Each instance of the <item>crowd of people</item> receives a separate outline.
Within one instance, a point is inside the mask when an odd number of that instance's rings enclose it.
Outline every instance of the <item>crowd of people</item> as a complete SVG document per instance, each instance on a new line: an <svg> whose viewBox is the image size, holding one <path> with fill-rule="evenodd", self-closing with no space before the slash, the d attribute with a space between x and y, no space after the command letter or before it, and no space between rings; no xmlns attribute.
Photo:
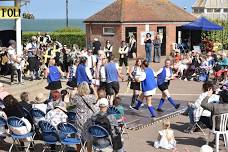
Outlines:
<svg viewBox="0 0 228 152"><path fill-rule="evenodd" d="M45 88L50 91L49 97L45 97L42 93L37 94L36 99L30 99L28 92L23 92L20 97L20 102L13 96L4 90L4 84L0 83L0 99L1 101L0 116L6 119L13 116L23 119L28 126L27 132L33 130L32 126L39 123L39 121L46 121L56 129L61 122L69 122L68 113L72 112L76 114L77 118L73 123L78 130L82 141L86 146L88 151L92 151L92 145L101 145L106 148L110 148L110 142L108 138L93 138L87 129L94 125L99 125L107 130L111 136L112 144L111 148L116 152L124 152L122 133L124 132L124 109L121 105L121 99L118 94L120 89L120 81L129 81L129 86L133 91L131 103L129 103L129 107L133 110L139 110L145 98L152 120L156 120L157 114L164 111L162 108L166 99L176 110L181 106L171 96L169 92L169 85L171 80L178 78L185 80L189 80L206 81L203 85L203 92L195 103L188 103L188 108L185 113L189 115L190 123L189 127L184 131L188 132L192 132L197 128L195 124L200 122L210 129L212 126L211 115L226 113L228 109L226 104L228 100L227 72L228 60L227 56L224 52L219 58L214 52L208 52L206 56L194 51L184 54L180 54L180 52L175 52L171 58L165 60L165 64L156 72L148 64L153 60L149 57L145 60L137 58L134 65L129 68L129 52L132 52L132 48L127 45L125 41L122 41L118 51L119 55L119 61L114 57L112 44L107 40L103 51L101 48L101 43L95 38L92 49L83 48L81 51L76 44L71 49L57 41L53 42L51 38L48 34L42 35L38 34L38 36L33 36L30 42L25 45L22 53L18 53L15 49L16 43L12 39L9 43L9 47L5 52L7 63L11 77L10 85L14 85L14 76L16 72L18 84L24 84L22 77L27 75L31 81L43 78L48 80ZM164 131L160 131L158 141L154 143L156 148L162 147L168 149L174 148L176 144L173 133L168 122L164 122ZM222 88L219 90L214 89L214 84L209 80L212 73L222 71L223 78L221 82ZM29 112L34 109L38 109L44 113L44 117L38 120L29 118L24 112L24 109ZM156 94L157 87L162 93L158 107L155 108L152 103L152 96ZM156 47L156 55L154 59L155 62L160 62L159 36L153 42ZM108 112L110 108L115 108L119 113L114 115ZM152 43L149 33L144 43ZM68 89L62 89L62 83L65 79ZM150 52L150 44L145 44L146 50ZM76 146L78 152L82 149L81 144ZM126 67L126 74L124 74L123 65ZM15 129L8 128L13 132ZM15 132L20 133L21 129ZM52 149L56 148L52 145Z"/></svg>

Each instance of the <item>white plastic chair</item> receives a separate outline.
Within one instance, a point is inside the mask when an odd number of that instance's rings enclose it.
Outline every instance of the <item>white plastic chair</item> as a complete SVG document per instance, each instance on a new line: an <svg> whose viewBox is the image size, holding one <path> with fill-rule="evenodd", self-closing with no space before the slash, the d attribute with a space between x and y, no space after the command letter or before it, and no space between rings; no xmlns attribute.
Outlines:
<svg viewBox="0 0 228 152"><path fill-rule="evenodd" d="M228 131L227 127L228 119L228 113L224 113L226 114L216 115L215 115L212 117L213 121L213 127L211 131L210 129L209 136L208 140L210 139L210 135L211 133L215 134L216 138L216 152L219 152L219 138L221 134L223 135L225 146L226 148L228 145ZM218 128L216 130L216 121L217 123L219 119L220 121L219 130L217 130ZM207 141L208 144L209 141Z"/></svg>

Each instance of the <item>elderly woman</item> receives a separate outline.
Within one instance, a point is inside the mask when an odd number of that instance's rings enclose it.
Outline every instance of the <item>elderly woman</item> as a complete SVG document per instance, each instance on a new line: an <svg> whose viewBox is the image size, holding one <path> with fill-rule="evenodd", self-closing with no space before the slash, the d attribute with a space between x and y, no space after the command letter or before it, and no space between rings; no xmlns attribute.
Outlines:
<svg viewBox="0 0 228 152"><path fill-rule="evenodd" d="M79 130L83 140L86 141L88 138L87 131L87 127L86 123L88 119L89 118L100 109L98 109L95 108L96 100L96 96L92 94L90 94L90 90L89 86L87 82L82 82L78 87L78 94L77 94L72 98L71 103L73 105L75 105L75 109L74 110L78 117L78 118L76 121L76 126L77 126ZM81 149L80 145L77 145L77 151Z"/></svg>

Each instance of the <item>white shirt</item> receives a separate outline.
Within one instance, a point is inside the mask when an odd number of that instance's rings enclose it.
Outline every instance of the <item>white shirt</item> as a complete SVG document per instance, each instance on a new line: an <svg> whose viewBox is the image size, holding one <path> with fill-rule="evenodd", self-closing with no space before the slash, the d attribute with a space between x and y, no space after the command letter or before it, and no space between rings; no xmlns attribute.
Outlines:
<svg viewBox="0 0 228 152"><path fill-rule="evenodd" d="M113 48L113 46L109 44L108 45L104 47L104 52L112 52ZM110 49L109 50L109 48L110 48Z"/></svg>
<svg viewBox="0 0 228 152"><path fill-rule="evenodd" d="M12 57L15 57L16 59L16 50L10 46L8 49L8 54L7 52L8 56L8 60L9 58L8 62L9 64L13 64L14 62L12 59Z"/></svg>
<svg viewBox="0 0 228 152"><path fill-rule="evenodd" d="M102 66L100 68L100 81L102 82L106 82L106 77L105 68L106 67Z"/></svg>
<svg viewBox="0 0 228 152"><path fill-rule="evenodd" d="M94 67L96 65L94 65L96 62L96 57L93 55L88 56L90 55L85 56L87 57L87 65L90 69Z"/></svg>
<svg viewBox="0 0 228 152"><path fill-rule="evenodd" d="M87 76L90 81L91 79L92 81L93 77L91 73L90 68L86 66L85 71Z"/></svg>
<svg viewBox="0 0 228 152"><path fill-rule="evenodd" d="M129 50L129 47L123 46L125 47L120 47L119 50L119 54L127 54Z"/></svg>
<svg viewBox="0 0 228 152"><path fill-rule="evenodd" d="M169 79L172 75L170 69L171 68L165 68L166 72L166 78L164 79L168 80L169 80ZM163 71L163 68L160 68L158 72L155 74L158 75Z"/></svg>

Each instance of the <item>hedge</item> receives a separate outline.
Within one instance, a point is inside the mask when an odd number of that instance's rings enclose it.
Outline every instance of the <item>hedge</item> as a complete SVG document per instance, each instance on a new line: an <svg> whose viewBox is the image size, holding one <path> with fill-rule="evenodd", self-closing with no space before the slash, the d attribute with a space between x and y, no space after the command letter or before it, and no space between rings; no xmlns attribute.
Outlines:
<svg viewBox="0 0 228 152"><path fill-rule="evenodd" d="M206 39L210 40L214 42L217 41L221 43L222 45L223 43L223 48L227 50L228 50L228 21L226 20L213 20L213 22L214 22L222 26L223 26L224 29L221 31L213 31L203 32L202 37L203 38L208 38Z"/></svg>
<svg viewBox="0 0 228 152"><path fill-rule="evenodd" d="M64 45L66 45L70 47L72 47L73 44L77 44L81 48L85 47L86 43L86 39L85 32L52 32L50 33L49 33L52 39L58 41ZM31 39L32 36L37 35L37 32L23 32L22 35L22 40L23 44L27 42Z"/></svg>

